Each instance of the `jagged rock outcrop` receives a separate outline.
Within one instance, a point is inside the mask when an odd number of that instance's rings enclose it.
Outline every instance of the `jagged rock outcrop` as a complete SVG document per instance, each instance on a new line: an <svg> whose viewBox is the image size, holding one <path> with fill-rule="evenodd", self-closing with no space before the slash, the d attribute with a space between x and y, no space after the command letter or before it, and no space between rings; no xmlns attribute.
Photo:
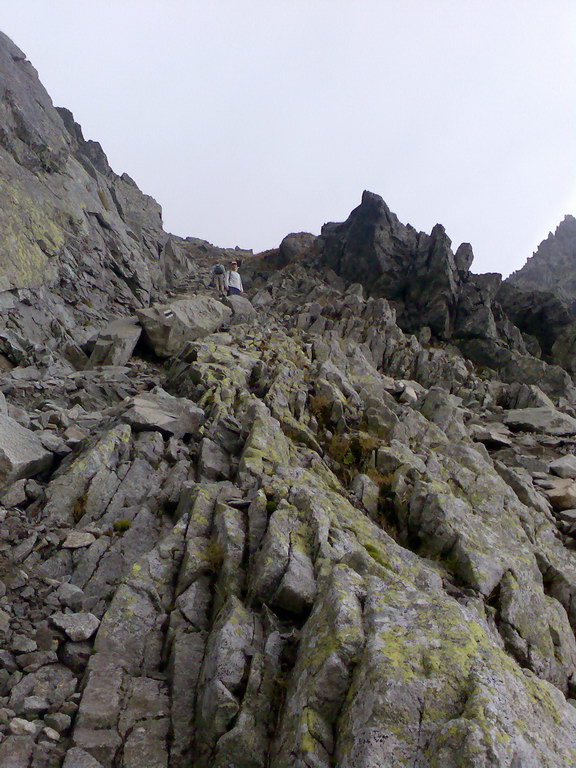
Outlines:
<svg viewBox="0 0 576 768"><path fill-rule="evenodd" d="M74 330L80 311L65 325L75 352L62 345L61 324L20 338L27 318L20 287L6 288L14 304L0 338L13 363L0 369L2 440L0 504L0 766L8 768L358 768L407 765L423 768L563 768L576 763L576 471L573 455L576 399L567 371L526 354L522 337L495 300L499 277L470 275L471 249L462 245L454 255L440 226L428 237L400 224L373 194L345 225L328 225L320 239L301 235L284 240L281 270L275 256L246 265L248 296L222 304L211 294L206 267L228 253L193 239L168 241L167 248L189 274L178 295L162 294L161 259L147 223L152 204L129 196L108 168L98 147L84 141L77 135L44 161L52 170L38 171L36 142L13 143L10 160L30 183L44 184L42 173L58 174L58 158L122 201L112 216L119 233L132 226L137 257L148 266L152 290L131 283L132 299L121 305L101 282L100 335L88 344ZM54 280L65 263L78 271L77 290L90 283L94 258L106 273L106 257L97 244L105 229L89 236L84 261L68 242L50 258L54 267L25 295L47 295L51 312L69 305L71 288ZM38 86L16 48L1 41L22 79L24 91ZM53 346L49 355L40 355L33 342L41 337ZM138 312L146 329L145 342L136 342ZM4 279L13 280L19 260L11 259ZM158 302L151 311L141 307L156 290ZM471 361L485 355L485 368Z"/></svg>
<svg viewBox="0 0 576 768"><path fill-rule="evenodd" d="M555 294L550 291L520 288L513 283L506 280L501 285L496 296L499 303L504 309L507 317L522 331L527 342L526 335L537 342L540 351L551 358L554 344L560 335L574 322L574 318L567 305Z"/></svg>
<svg viewBox="0 0 576 768"><path fill-rule="evenodd" d="M568 306L573 316L576 305L576 217L567 214L554 233L550 233L521 269L511 274L507 282L521 290L530 291L549 291Z"/></svg>
<svg viewBox="0 0 576 768"><path fill-rule="evenodd" d="M348 282L359 282L368 287L372 295L380 295L397 303L399 323L408 330L428 325L439 337L446 339L453 335L461 278L456 260L451 250L451 244L442 226L437 224L430 235L419 233L412 227L401 224L379 195L364 191L361 205L353 211L347 221L342 224L327 224L323 227L319 247L322 261Z"/></svg>
<svg viewBox="0 0 576 768"><path fill-rule="evenodd" d="M436 338L457 344L465 355L479 365L494 369L503 381L537 384L554 397L572 397L572 384L564 369L548 363L557 362L567 365L571 343L565 334L563 346L557 345L557 355L545 361L537 359L541 352L538 339L549 354L559 332L565 333L567 317L560 301L547 297L539 312L532 304L530 297L519 298L515 289L509 286L503 288L500 274L473 275L469 270L473 259L472 247L465 242L453 253L450 241L442 225L436 225L430 235L416 231L412 226L401 224L379 195L364 191L361 203L343 224L325 224L319 238L306 239L302 233L285 238L279 253L271 262L284 264L292 252L297 262L307 254L309 263L326 267L347 283L361 283L371 296L385 296L395 308L398 325L404 330L416 333L426 326ZM543 317L555 320L539 330ZM500 296L504 305L510 305L510 311L499 304Z"/></svg>

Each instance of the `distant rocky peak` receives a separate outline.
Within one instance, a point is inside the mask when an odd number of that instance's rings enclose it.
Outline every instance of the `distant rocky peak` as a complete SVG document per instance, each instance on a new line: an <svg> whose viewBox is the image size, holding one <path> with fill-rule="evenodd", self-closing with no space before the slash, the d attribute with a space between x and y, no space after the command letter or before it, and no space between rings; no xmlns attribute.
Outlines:
<svg viewBox="0 0 576 768"><path fill-rule="evenodd" d="M567 214L554 232L549 233L548 237L540 244L533 255L521 269L515 272L508 278L508 282L525 290L552 290L557 296L571 305L576 302L576 217Z"/></svg>
<svg viewBox="0 0 576 768"><path fill-rule="evenodd" d="M371 296L382 296L394 302L400 324L405 330L416 331L425 324L440 338L447 339L458 335L456 325L464 286L471 278L469 270L473 260L472 247L467 243L462 244L454 254L451 241L442 225L436 224L429 235L409 225L402 224L379 195L365 191L360 206L354 209L346 221L340 224L326 224L322 229L318 248L323 264L331 268L348 283L360 282ZM491 301L485 296L486 306ZM466 336L472 332L468 327Z"/></svg>
<svg viewBox="0 0 576 768"><path fill-rule="evenodd" d="M566 214L563 220L558 226L554 235L558 236L569 233L571 237L576 236L576 217L570 214Z"/></svg>

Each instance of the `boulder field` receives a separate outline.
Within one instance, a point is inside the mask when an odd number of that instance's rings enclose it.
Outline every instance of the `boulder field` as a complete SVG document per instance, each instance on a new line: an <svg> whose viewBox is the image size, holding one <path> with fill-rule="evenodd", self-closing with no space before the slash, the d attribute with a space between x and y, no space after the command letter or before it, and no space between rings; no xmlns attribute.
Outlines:
<svg viewBox="0 0 576 768"><path fill-rule="evenodd" d="M442 226L428 235L401 224L379 196L367 192L346 223L325 225L319 237L299 232L262 257L242 252L246 296L220 301L209 283L210 266L239 252L163 233L159 207L128 179L112 173L98 144L86 141L69 113L54 108L23 53L1 35L0 72L6 95L0 104L0 307L0 767L7 768L567 768L576 762L576 396L570 368L555 357L556 335L568 334L573 310L564 296L534 291L541 318L555 317L546 337L522 312L521 289L495 275L472 275L470 245L453 250Z"/></svg>

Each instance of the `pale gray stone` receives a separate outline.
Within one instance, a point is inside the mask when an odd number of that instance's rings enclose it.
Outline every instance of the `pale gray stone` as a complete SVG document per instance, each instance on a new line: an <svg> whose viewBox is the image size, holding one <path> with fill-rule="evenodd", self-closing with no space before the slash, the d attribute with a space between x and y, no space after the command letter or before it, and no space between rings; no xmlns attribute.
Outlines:
<svg viewBox="0 0 576 768"><path fill-rule="evenodd" d="M230 458L224 449L208 438L203 438L200 447L200 455L198 469L199 477L211 480L220 480L227 479L230 475Z"/></svg>
<svg viewBox="0 0 576 768"><path fill-rule="evenodd" d="M351 484L351 489L358 499L369 513L373 514L377 513L379 500L379 488L375 482L367 475L363 474L357 474L354 478Z"/></svg>
<svg viewBox="0 0 576 768"><path fill-rule="evenodd" d="M35 735L37 729L35 724L27 720L20 718L14 718L9 724L10 732L16 736Z"/></svg>
<svg viewBox="0 0 576 768"><path fill-rule="evenodd" d="M82 530L79 530L70 532L62 544L63 549L78 549L90 546L96 539L93 534Z"/></svg>
<svg viewBox="0 0 576 768"><path fill-rule="evenodd" d="M503 447L512 445L512 441L510 432L506 426L497 423L488 425L472 424L468 427L469 436L475 441L480 442L493 447Z"/></svg>
<svg viewBox="0 0 576 768"><path fill-rule="evenodd" d="M52 463L52 454L45 450L37 436L31 431L23 427L13 419L0 413L0 487L20 479L31 477L50 467Z"/></svg>
<svg viewBox="0 0 576 768"><path fill-rule="evenodd" d="M52 615L50 619L53 624L64 631L67 636L74 642L87 640L94 635L100 624L100 620L92 614L80 612L67 614L63 613L57 613Z"/></svg>
<svg viewBox="0 0 576 768"><path fill-rule="evenodd" d="M106 325L99 333L86 367L91 368L102 365L108 365L123 366L129 361L143 329L137 323L135 319L121 318Z"/></svg>
<svg viewBox="0 0 576 768"><path fill-rule="evenodd" d="M134 430L156 430L164 434L180 437L189 434L197 436L205 418L203 410L189 400L179 397L174 397L158 387L152 392L139 395L132 399L122 417Z"/></svg>
<svg viewBox="0 0 576 768"><path fill-rule="evenodd" d="M86 751L77 747L73 747L68 750L63 764L63 768L103 768L102 764L99 762Z"/></svg>
<svg viewBox="0 0 576 768"><path fill-rule="evenodd" d="M46 725L59 733L63 733L69 729L71 724L71 717L63 713L49 713L44 716L44 721Z"/></svg>
<svg viewBox="0 0 576 768"><path fill-rule="evenodd" d="M567 454L559 458L550 463L549 468L551 473L562 478L576 478L576 457L572 454Z"/></svg>
<svg viewBox="0 0 576 768"><path fill-rule="evenodd" d="M61 603L75 612L81 610L85 596L83 590L76 585L64 582L59 587L56 594Z"/></svg>
<svg viewBox="0 0 576 768"><path fill-rule="evenodd" d="M178 353L187 342L202 338L215 331L231 318L232 312L230 308L210 297L199 295L192 298L173 302L169 304L157 305L145 310L139 310L137 314L144 331L144 338L158 357L169 357Z"/></svg>
<svg viewBox="0 0 576 768"><path fill-rule="evenodd" d="M46 712L50 706L49 701L45 698L38 696L31 696L25 698L19 714L23 714L27 716L38 716Z"/></svg>
<svg viewBox="0 0 576 768"><path fill-rule="evenodd" d="M232 316L230 319L230 324L238 324L247 322L253 320L256 316L256 311L247 297L239 295L231 295L221 302L232 310Z"/></svg>
<svg viewBox="0 0 576 768"><path fill-rule="evenodd" d="M507 411L504 415L503 421L509 427L514 430L519 430L563 436L576 434L576 419L555 409L547 407L539 407L537 408L526 408Z"/></svg>
<svg viewBox="0 0 576 768"><path fill-rule="evenodd" d="M3 505L7 507L16 507L22 505L28 501L26 490L26 486L27 480L23 479L15 482L6 487L6 489L1 493L0 498Z"/></svg>
<svg viewBox="0 0 576 768"><path fill-rule="evenodd" d="M552 487L544 490L546 495L554 509L561 510L571 509L576 507L576 482L571 478L559 479L552 481Z"/></svg>
<svg viewBox="0 0 576 768"><path fill-rule="evenodd" d="M21 653L29 653L37 650L37 645L35 641L31 638L23 635L15 635L12 639L11 647L14 652Z"/></svg>

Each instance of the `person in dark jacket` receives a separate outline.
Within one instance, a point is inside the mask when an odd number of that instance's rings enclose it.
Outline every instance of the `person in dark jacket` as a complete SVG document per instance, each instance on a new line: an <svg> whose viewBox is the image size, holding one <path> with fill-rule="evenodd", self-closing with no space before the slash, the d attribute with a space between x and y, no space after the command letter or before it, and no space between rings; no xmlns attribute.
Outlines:
<svg viewBox="0 0 576 768"><path fill-rule="evenodd" d="M225 295L226 291L226 272L225 268L223 264L219 263L214 266L211 275L211 279L215 286L217 290L221 295Z"/></svg>

